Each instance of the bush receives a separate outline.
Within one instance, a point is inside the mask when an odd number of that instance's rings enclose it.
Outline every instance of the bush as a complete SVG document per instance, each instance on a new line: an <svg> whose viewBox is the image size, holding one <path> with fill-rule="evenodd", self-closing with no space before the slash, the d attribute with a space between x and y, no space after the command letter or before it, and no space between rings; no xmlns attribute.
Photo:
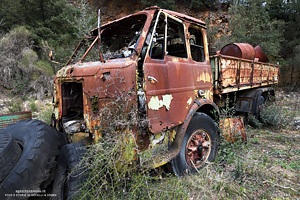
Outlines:
<svg viewBox="0 0 300 200"><path fill-rule="evenodd" d="M263 105L260 113L260 117L259 118L263 125L268 126L272 126L276 128L276 129L285 128L289 126L290 125L292 125L295 120L296 114L297 113L289 109L282 104L282 102L272 102Z"/></svg>
<svg viewBox="0 0 300 200"><path fill-rule="evenodd" d="M165 182L161 182L162 173L158 170L152 169L153 163L153 159L150 153L140 151L136 143L136 139L137 135L132 130L139 125L140 120L137 114L137 108L132 103L131 94L117 94L115 100L108 102L104 108L100 109L95 107L94 112L101 122L99 129L102 135L99 139L96 144L89 146L87 153L82 163L89 163L87 175L90 177L86 183L80 187L79 193L82 199L187 199L187 195L184 191L183 186L175 179L166 177Z"/></svg>

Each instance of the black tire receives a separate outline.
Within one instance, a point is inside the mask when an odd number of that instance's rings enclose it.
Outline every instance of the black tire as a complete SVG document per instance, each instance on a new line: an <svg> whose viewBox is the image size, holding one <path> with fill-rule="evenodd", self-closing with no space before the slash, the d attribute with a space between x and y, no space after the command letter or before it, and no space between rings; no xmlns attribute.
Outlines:
<svg viewBox="0 0 300 200"><path fill-rule="evenodd" d="M59 148L61 149L62 147L63 146L67 144L67 142L68 144L67 139L63 133L55 129L53 129L55 133L58 137L59 138L60 146Z"/></svg>
<svg viewBox="0 0 300 200"><path fill-rule="evenodd" d="M218 147L218 143L217 139L218 137L217 128L212 119L207 115L203 113L195 113L191 120L184 137L182 145L179 153L177 157L172 160L172 166L173 172L177 175L181 176L187 173L194 173L205 165L205 163L213 161L217 152Z"/></svg>
<svg viewBox="0 0 300 200"><path fill-rule="evenodd" d="M47 191L47 187L48 187L52 186L49 184L53 183L53 181L55 177L56 171L56 167L53 167L50 172L50 176L48 180L44 181L41 185L41 189L46 189ZM60 151L63 146L67 144L67 139L63 133L55 129L53 129L53 130L57 136L58 137L59 145L59 149L58 147L59 151ZM57 163L58 161L58 155L55 160Z"/></svg>
<svg viewBox="0 0 300 200"><path fill-rule="evenodd" d="M5 132L0 132L0 186L2 182L7 176L8 176L17 163L20 157L22 152L21 148L18 144L12 137L11 135Z"/></svg>
<svg viewBox="0 0 300 200"><path fill-rule="evenodd" d="M262 109L262 107L265 103L265 99L262 95L259 97L258 104L256 114L256 118L259 118L261 109Z"/></svg>
<svg viewBox="0 0 300 200"><path fill-rule="evenodd" d="M45 123L41 121L28 119L29 120L20 121L15 124L8 126L5 130L5 132L9 133L19 144L22 148L22 154L18 162L11 172L6 178L3 182L0 188L0 200L4 197L7 199L13 198L11 199L27 199L31 193L27 193L23 196L12 196L8 197L7 194L18 195L16 192L18 190L39 190L41 183L49 178L50 174L49 173L51 169L57 165L55 159L59 152L58 148L59 146L58 138L51 127Z"/></svg>
<svg viewBox="0 0 300 200"><path fill-rule="evenodd" d="M59 156L58 163L56 170L56 175L54 181L52 194L56 196L51 197L51 200L78 199L78 192L86 180L87 175L86 174L87 169L82 162L83 157L86 152L85 145L80 143L71 143L63 146L61 152Z"/></svg>

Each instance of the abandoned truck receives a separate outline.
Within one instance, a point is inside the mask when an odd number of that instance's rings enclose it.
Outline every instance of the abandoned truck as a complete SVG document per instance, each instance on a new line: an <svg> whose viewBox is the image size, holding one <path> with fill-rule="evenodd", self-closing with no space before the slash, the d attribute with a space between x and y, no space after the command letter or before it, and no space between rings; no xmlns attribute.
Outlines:
<svg viewBox="0 0 300 200"><path fill-rule="evenodd" d="M98 27L82 40L66 65L57 72L54 83L54 112L52 116L52 126L65 133L71 142L99 140L102 134L101 112L106 105L121 95L125 94L131 97L127 100L138 115L142 125L122 132L124 139L135 143L139 149L130 149L132 155L123 159L137 159L134 154L138 151L149 151L155 158L154 168L170 162L175 173L182 176L186 171L194 172L206 162L214 159L218 146L218 127L213 123L219 119L219 107L225 107L226 97L230 101L236 99L235 110L242 113L251 113L258 116L260 107L265 101L268 95L274 95L274 90L270 85L278 83L279 71L279 66L267 63L267 58L258 46L254 49L250 44L239 43L229 44L224 47L219 54L209 57L209 47L206 32L206 27L204 22L189 16L157 7L151 7L131 15L113 21ZM124 105L124 111L129 110Z"/></svg>

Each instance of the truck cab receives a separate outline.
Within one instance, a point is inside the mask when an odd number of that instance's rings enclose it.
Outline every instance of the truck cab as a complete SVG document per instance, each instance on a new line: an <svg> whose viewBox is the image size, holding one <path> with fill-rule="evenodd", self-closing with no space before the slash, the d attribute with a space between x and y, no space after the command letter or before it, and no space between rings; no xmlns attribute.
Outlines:
<svg viewBox="0 0 300 200"><path fill-rule="evenodd" d="M97 29L92 30L90 34L82 40L66 65L57 72L54 83L54 112L52 116L52 125L69 136L70 142L76 142L82 138L89 140L99 140L103 133L103 118L107 105L121 97L125 98L122 105L124 112L134 112L138 117L139 123L129 130L125 130L119 134L124 134L124 139L134 141L139 151L148 151L155 156L155 168L172 161L173 168L179 175L188 170L192 171L204 165L205 162L213 160L217 149L217 129L213 122L218 116L218 109L213 100L213 89L211 67L210 65L205 23L198 19L179 13L155 7L151 7L136 13L108 23L101 26L101 31ZM134 155L129 159L135 159Z"/></svg>

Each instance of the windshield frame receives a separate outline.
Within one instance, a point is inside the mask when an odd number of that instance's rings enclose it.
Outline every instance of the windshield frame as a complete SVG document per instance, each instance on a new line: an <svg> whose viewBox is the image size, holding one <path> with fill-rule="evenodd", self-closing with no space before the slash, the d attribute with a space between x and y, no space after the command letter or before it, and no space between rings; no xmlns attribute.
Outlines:
<svg viewBox="0 0 300 200"><path fill-rule="evenodd" d="M145 39L146 34L147 35L150 24L154 14L155 10L149 10L145 11L146 10L130 15L124 17L105 24L101 26L101 37L100 37L102 40L102 33L108 28L114 25L114 24L119 23L123 20L125 20L131 17L137 16L140 15L145 15L146 17L144 23L139 31L138 35L139 35L136 39L135 45L131 52L128 56L120 57L123 58L127 58L135 55L139 55ZM98 29L96 28L91 31L89 36L85 36L79 43L77 47L70 58L66 64L67 65L74 63L80 63L84 62L85 57L89 54L90 50L94 47L98 40ZM79 60L75 61L73 60L76 58L79 51L86 43L87 40L90 40L93 39L93 42L92 42ZM100 57L99 55L99 59L95 59L95 61L100 61ZM107 60L117 59L119 58L111 58ZM101 41L101 49L103 48L102 43Z"/></svg>

